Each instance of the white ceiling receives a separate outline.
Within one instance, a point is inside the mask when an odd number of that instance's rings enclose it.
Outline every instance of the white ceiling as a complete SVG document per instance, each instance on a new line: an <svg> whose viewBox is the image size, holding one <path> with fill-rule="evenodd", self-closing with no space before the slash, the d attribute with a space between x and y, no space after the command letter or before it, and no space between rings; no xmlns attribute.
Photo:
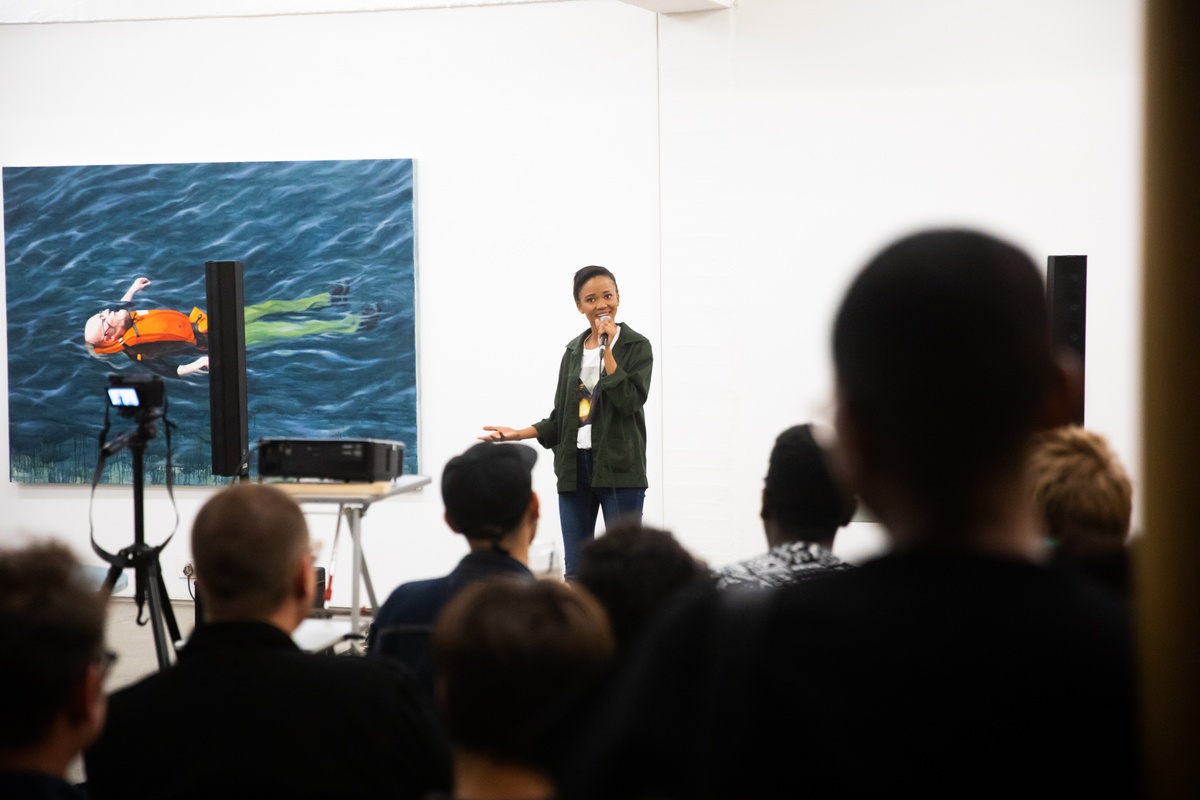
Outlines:
<svg viewBox="0 0 1200 800"><path fill-rule="evenodd" d="M512 5L551 2L578 2L582 0L0 0L0 24L16 24L228 17L383 11Z"/></svg>

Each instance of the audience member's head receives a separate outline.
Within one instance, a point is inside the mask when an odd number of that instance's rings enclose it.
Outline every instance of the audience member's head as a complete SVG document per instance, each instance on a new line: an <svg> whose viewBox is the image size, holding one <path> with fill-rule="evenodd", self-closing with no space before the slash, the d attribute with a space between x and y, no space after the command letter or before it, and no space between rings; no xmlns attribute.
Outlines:
<svg viewBox="0 0 1200 800"><path fill-rule="evenodd" d="M790 427L777 437L771 453L763 491L761 515L769 545L773 547L790 542L810 542L831 548L837 530L850 522L857 509L857 500L833 473L823 446L816 440L812 423Z"/></svg>
<svg viewBox="0 0 1200 800"><path fill-rule="evenodd" d="M313 562L307 525L300 506L281 490L265 484L239 483L220 491L204 504L193 523L191 544L196 572L196 583L206 621L268 621L290 633L310 612L314 597Z"/></svg>
<svg viewBox="0 0 1200 800"><path fill-rule="evenodd" d="M546 723L560 715L562 700L584 690L612 662L615 646L608 619L601 605L584 590L555 580L523 581L495 577L469 586L453 598L440 616L432 637L438 699L456 754L456 769L472 757L543 772L540 743Z"/></svg>
<svg viewBox="0 0 1200 800"><path fill-rule="evenodd" d="M1053 560L1081 566L1119 588L1126 588L1128 568L1127 538L1130 530L1132 511L1132 485L1125 470L1102 435L1071 424L1038 433L1028 462L1033 496L1042 520Z"/></svg>
<svg viewBox="0 0 1200 800"><path fill-rule="evenodd" d="M1036 435L1030 461L1030 473L1034 496L1045 521L1048 538L1058 543L1069 541L1071 534L1083 530L1123 543L1129 534L1132 512L1132 485L1125 470L1102 435L1078 426L1070 425L1046 430Z"/></svg>
<svg viewBox="0 0 1200 800"><path fill-rule="evenodd" d="M537 458L536 451L526 445L480 442L450 460L444 468L441 485L446 524L453 530L465 536L473 549L495 548L502 550L527 563L529 545L535 535L539 513L539 499L532 489L532 470Z"/></svg>
<svg viewBox="0 0 1200 800"><path fill-rule="evenodd" d="M646 623L668 598L683 588L710 578L707 567L684 548L670 532L641 525L640 521L627 520L616 523L601 536L587 543L581 553L581 565L575 581L590 592L608 612L617 643L622 651L629 647Z"/></svg>
<svg viewBox="0 0 1200 800"><path fill-rule="evenodd" d="M88 584L76 559L63 545L45 543L0 551L0 684L6 687L0 719L0 772L34 772L63 777L71 761L97 737L103 725L106 705L102 684L108 660L103 646L107 599Z"/></svg>
<svg viewBox="0 0 1200 800"><path fill-rule="evenodd" d="M839 441L854 490L896 535L897 528L922 529L921 535L951 534L950 526L971 526L993 511L1015 476L1022 475L1029 441L1038 428L1063 421L1073 386L1051 353L1044 288L1039 271L1026 254L1005 242L975 231L942 230L914 234L883 249L851 284L834 323L833 350L837 381Z"/></svg>

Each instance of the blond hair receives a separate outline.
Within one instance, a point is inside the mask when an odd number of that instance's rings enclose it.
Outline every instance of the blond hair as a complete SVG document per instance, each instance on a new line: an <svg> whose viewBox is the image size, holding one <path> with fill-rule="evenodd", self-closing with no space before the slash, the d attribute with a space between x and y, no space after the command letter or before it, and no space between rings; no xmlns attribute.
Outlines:
<svg viewBox="0 0 1200 800"><path fill-rule="evenodd" d="M1102 435L1073 425L1044 431L1035 438L1029 467L1033 496L1046 525L1050 538L1062 542L1076 534L1085 532L1124 541L1129 531L1132 512L1132 485L1126 472Z"/></svg>

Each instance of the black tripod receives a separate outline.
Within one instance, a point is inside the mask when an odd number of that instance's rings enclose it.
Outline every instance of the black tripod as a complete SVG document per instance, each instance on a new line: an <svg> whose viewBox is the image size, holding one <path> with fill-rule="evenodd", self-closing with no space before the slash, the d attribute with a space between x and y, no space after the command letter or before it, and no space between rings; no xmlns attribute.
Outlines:
<svg viewBox="0 0 1200 800"><path fill-rule="evenodd" d="M168 596L158 556L166 542L156 547L148 546L144 540L144 452L147 442L156 436L158 418L162 416L161 409L138 412L138 428L104 445L100 461L126 447L131 451L133 460L134 514L135 543L112 555L100 552L111 564L102 592L109 594L124 569L133 567L135 577L135 599L138 610L138 624L152 623L157 656L160 669L164 669L171 664L170 653L180 639L179 629ZM150 615L149 620L141 619L148 596Z"/></svg>

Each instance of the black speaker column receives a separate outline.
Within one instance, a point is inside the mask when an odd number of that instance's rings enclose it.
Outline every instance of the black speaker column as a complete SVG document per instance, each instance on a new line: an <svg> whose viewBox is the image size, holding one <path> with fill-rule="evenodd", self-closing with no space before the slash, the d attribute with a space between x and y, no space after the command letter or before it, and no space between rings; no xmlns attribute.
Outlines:
<svg viewBox="0 0 1200 800"><path fill-rule="evenodd" d="M1086 313L1087 255L1059 255L1048 257L1047 272L1047 294L1052 343L1056 349L1067 348L1078 356L1080 370L1084 370L1086 343ZM1084 393L1080 391L1072 417L1072 423L1082 426L1084 422Z"/></svg>
<svg viewBox="0 0 1200 800"><path fill-rule="evenodd" d="M243 265L241 261L210 261L205 263L209 356L209 379L212 467L213 475L249 477L249 451L244 310Z"/></svg>

